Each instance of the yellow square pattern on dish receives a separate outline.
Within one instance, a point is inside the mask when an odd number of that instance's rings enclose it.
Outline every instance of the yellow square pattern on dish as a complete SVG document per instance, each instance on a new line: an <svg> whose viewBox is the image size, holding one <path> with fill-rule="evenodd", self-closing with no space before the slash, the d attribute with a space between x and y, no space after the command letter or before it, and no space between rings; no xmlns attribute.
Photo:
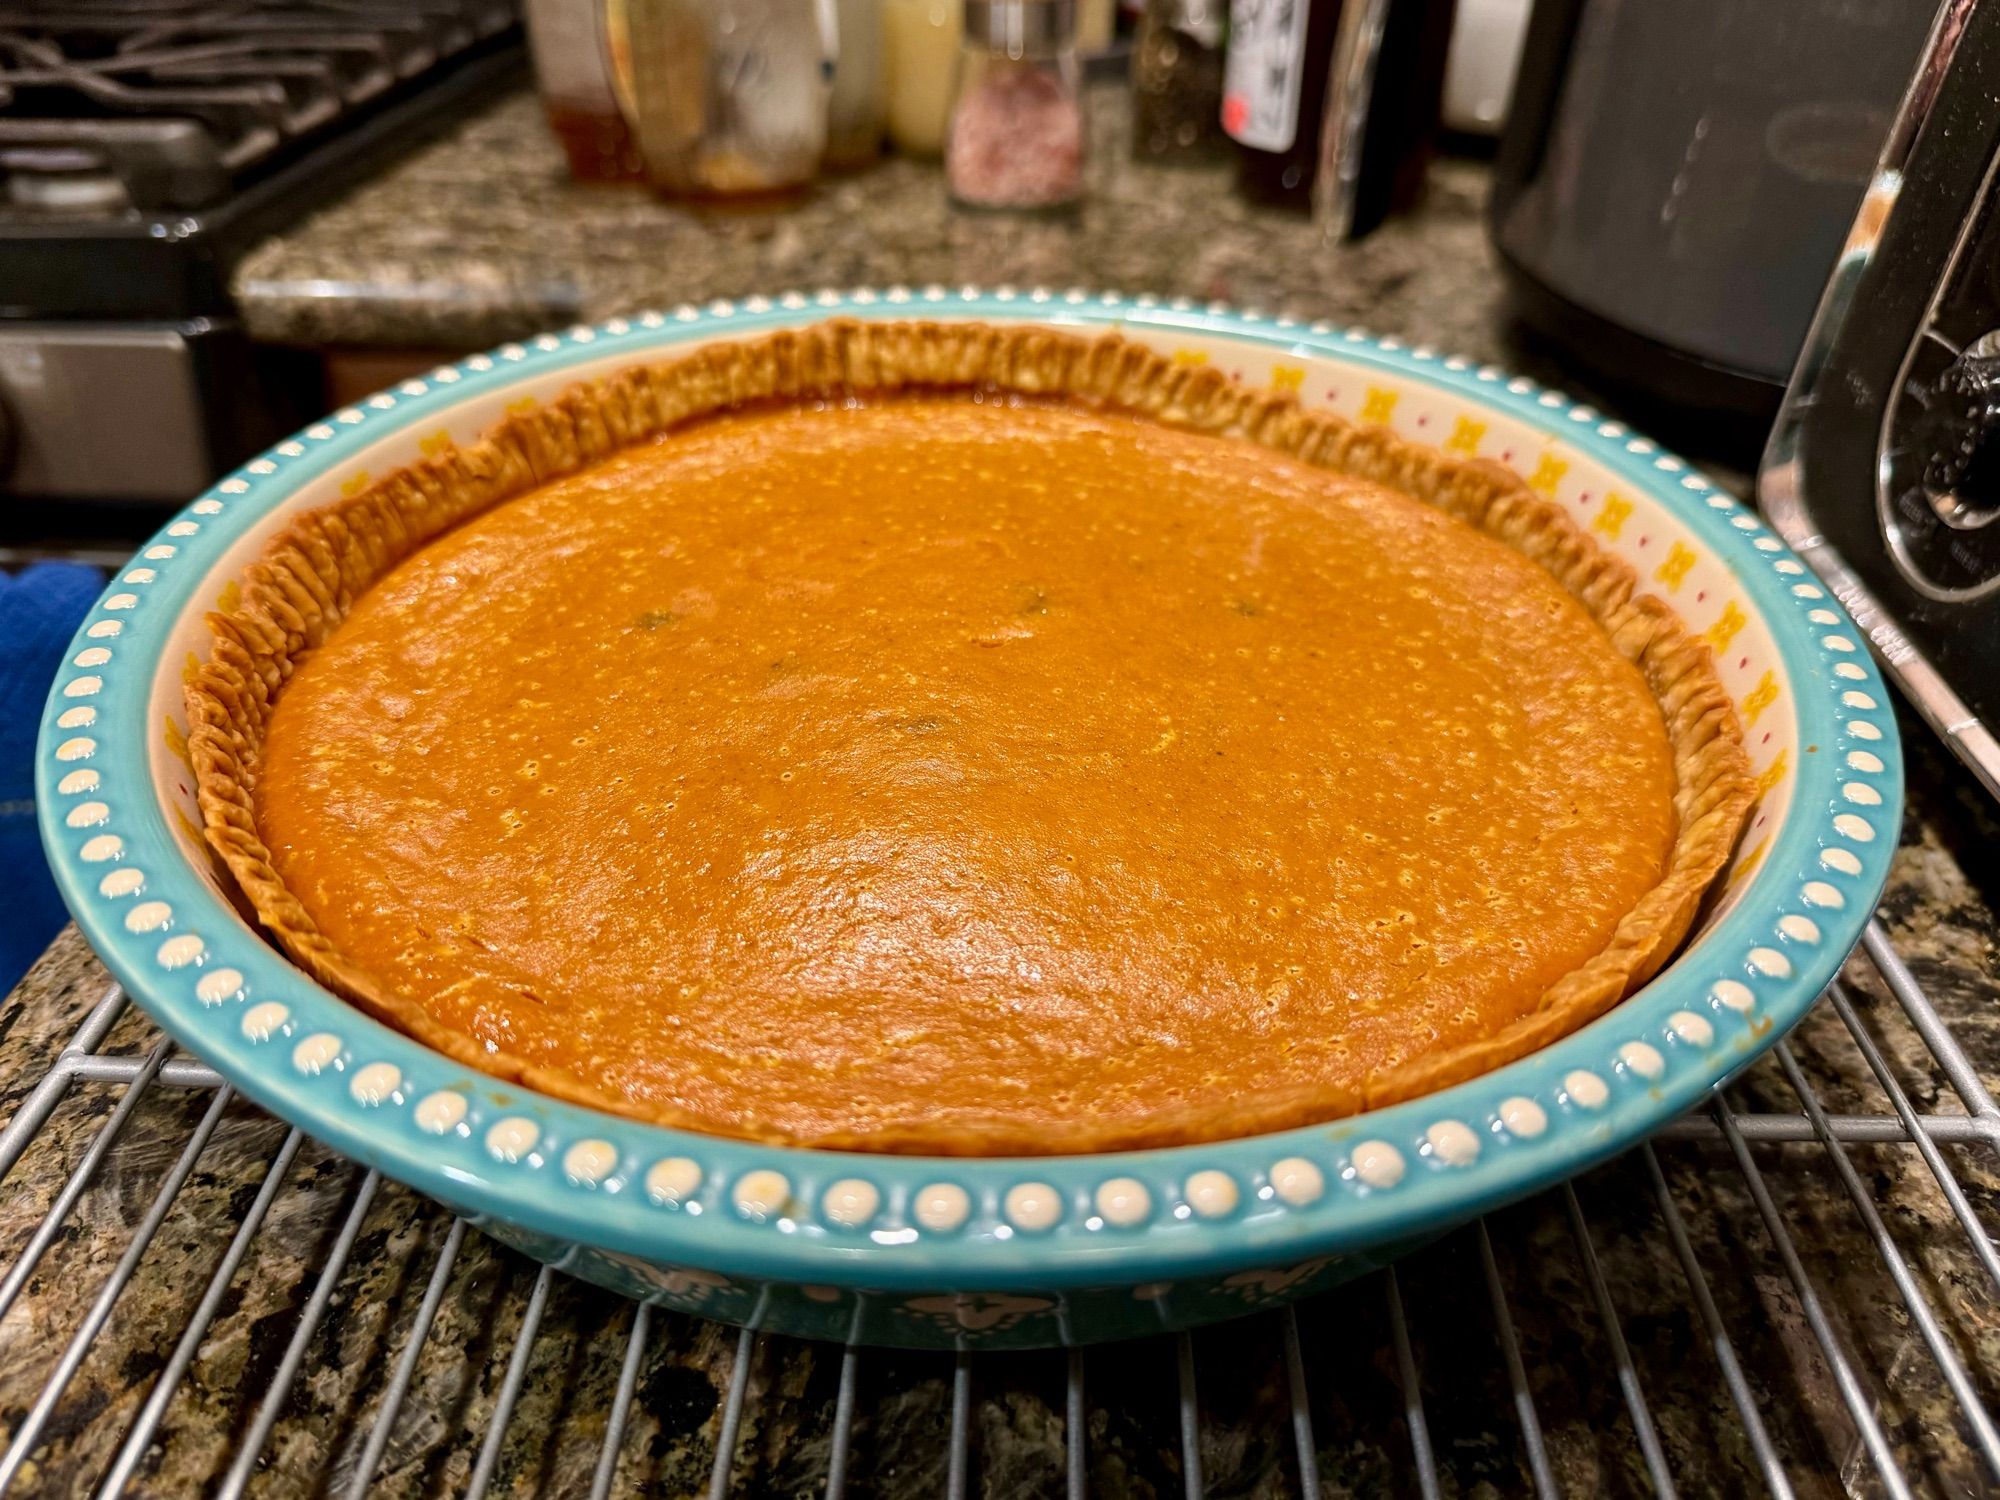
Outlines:
<svg viewBox="0 0 2000 1500"><path fill-rule="evenodd" d="M1390 388L1371 385L1367 390L1358 418L1363 423L1386 424L1391 421L1400 398L1400 392Z"/></svg>
<svg viewBox="0 0 2000 1500"><path fill-rule="evenodd" d="M1756 687L1744 698L1740 706L1746 727L1754 726L1761 714L1775 703L1780 693L1774 673L1766 670Z"/></svg>
<svg viewBox="0 0 2000 1500"><path fill-rule="evenodd" d="M1736 636L1747 623L1747 618L1732 599L1725 603L1722 613L1703 635L1717 653L1725 651Z"/></svg>
<svg viewBox="0 0 2000 1500"><path fill-rule="evenodd" d="M1682 543L1676 541L1671 547L1667 557L1653 574L1655 580L1665 585L1670 592L1677 592L1698 560L1698 554Z"/></svg>
<svg viewBox="0 0 2000 1500"><path fill-rule="evenodd" d="M1630 518L1633 509L1632 502L1613 492L1607 495L1593 523L1591 528L1614 540L1621 535L1625 522Z"/></svg>
<svg viewBox="0 0 2000 1500"><path fill-rule="evenodd" d="M1547 496L1554 496L1569 467L1569 463L1551 450L1541 454L1536 467L1527 482L1531 488Z"/></svg>
<svg viewBox="0 0 2000 1500"><path fill-rule="evenodd" d="M1467 456L1476 456L1487 429L1487 423L1462 415L1456 418L1453 430L1442 446L1447 451Z"/></svg>

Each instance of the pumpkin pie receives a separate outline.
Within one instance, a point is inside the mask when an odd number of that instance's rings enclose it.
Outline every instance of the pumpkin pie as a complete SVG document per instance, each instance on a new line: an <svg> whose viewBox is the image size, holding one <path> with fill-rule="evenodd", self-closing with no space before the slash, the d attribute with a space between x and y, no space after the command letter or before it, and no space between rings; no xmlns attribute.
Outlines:
<svg viewBox="0 0 2000 1500"><path fill-rule="evenodd" d="M288 524L248 573L187 696L205 832L271 936L315 979L471 1068L609 1111L714 1134L812 1146L973 1154L1079 1152L1211 1140L1336 1118L1463 1080L1543 1046L1616 1004L1668 960L1729 854L1753 791L1733 711L1702 643L1625 567L1504 468L1435 451L1109 337L1021 327L838 322L700 350L588 383Z"/></svg>

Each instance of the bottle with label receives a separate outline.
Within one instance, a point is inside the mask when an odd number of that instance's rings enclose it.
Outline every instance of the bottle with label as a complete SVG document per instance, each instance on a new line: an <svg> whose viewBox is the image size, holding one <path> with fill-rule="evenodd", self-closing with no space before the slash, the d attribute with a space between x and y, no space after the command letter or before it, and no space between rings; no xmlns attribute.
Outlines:
<svg viewBox="0 0 2000 1500"><path fill-rule="evenodd" d="M1238 186L1251 199L1306 211L1310 209L1331 65L1343 0L1231 0L1221 119L1224 130L1238 146Z"/></svg>
<svg viewBox="0 0 2000 1500"><path fill-rule="evenodd" d="M643 164L615 96L604 46L602 0L526 0L525 17L536 82L551 128L563 147L572 176L581 181L628 181L643 178Z"/></svg>

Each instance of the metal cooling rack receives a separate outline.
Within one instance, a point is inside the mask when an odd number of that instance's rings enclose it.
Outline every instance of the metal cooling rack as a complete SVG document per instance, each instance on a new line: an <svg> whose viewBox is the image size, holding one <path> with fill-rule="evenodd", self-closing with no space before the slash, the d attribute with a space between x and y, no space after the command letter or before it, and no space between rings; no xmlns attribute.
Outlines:
<svg viewBox="0 0 2000 1500"><path fill-rule="evenodd" d="M1723 1096L1609 1167L1477 1223L1392 1269L1285 1312L1195 1334L1069 1353L931 1356L809 1345L627 1304L496 1248L446 1212L272 1124L146 1025L113 987L0 1132L0 1179L47 1149L71 1154L39 1176L48 1207L0 1276L0 1326L49 1268L52 1246L93 1246L89 1277L65 1269L80 1322L33 1332L38 1392L26 1407L1 1405L0 1487L47 1493L174 1493L161 1459L175 1406L211 1398L230 1376L202 1376L219 1318L278 1273L244 1268L302 1193L330 1203L318 1266L300 1264L268 1319L200 1485L217 1493L627 1493L942 1494L1231 1493L1581 1493L1974 1494L2000 1486L2000 1440L1989 1402L2000 1379L2000 1264L1990 1232L2000 1165L2000 1111L1974 1063L1878 922L1804 1029ZM200 1213L196 1274L175 1259L180 1321L165 1320L124 1406L78 1387L97 1341L146 1276L183 1191L228 1120L255 1121L264 1142L221 1213ZM332 1322L353 1313L356 1245L413 1226L426 1237L361 1374ZM661 1361L703 1339L713 1406L663 1453ZM484 1343L439 1327L475 1260L511 1290ZM420 1369L443 1360L485 1371L456 1425L410 1409ZM612 1398L574 1421L550 1417L566 1377L595 1359ZM165 1104L176 1122L106 1186L99 1181L141 1112ZM346 1417L330 1433L299 1417L305 1391L339 1375ZM539 1353L560 1321L567 1362ZM108 1216L91 1205L109 1191L126 1206Z"/></svg>

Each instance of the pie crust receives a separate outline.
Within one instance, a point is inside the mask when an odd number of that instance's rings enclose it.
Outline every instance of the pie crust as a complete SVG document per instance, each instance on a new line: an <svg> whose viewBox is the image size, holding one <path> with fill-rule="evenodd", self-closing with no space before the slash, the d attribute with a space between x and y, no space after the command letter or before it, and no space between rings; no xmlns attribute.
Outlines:
<svg viewBox="0 0 2000 1500"><path fill-rule="evenodd" d="M416 997L397 991L342 953L279 874L259 827L254 796L269 722L283 687L373 585L426 544L497 505L702 418L772 404L970 390L1064 399L1189 431L1248 440L1311 465L1385 486L1432 505L1538 563L1597 621L1619 655L1637 667L1658 705L1672 757L1674 834L1663 875L1620 919L1604 949L1548 987L1533 1010L1480 1040L1385 1070L1360 1084L1241 1091L1125 1119L926 1121L799 1134L750 1121L732 1123L723 1133L825 1147L955 1154L1074 1153L1222 1139L1323 1121L1433 1091L1486 1072L1560 1038L1626 997L1669 959L1730 853L1755 792L1734 712L1704 645L1661 600L1639 593L1636 575L1506 468L1446 454L1237 383L1208 367L1178 364L1113 334L1092 338L1038 327L842 321L705 348L661 363L632 367L507 418L474 445L441 451L287 525L246 573L234 607L209 616L216 642L187 687L188 743L206 835L259 919L291 957L319 982L466 1066L567 1099L668 1125L715 1131L716 1123L654 1100L635 1100L571 1069L528 1061L440 1020Z"/></svg>

